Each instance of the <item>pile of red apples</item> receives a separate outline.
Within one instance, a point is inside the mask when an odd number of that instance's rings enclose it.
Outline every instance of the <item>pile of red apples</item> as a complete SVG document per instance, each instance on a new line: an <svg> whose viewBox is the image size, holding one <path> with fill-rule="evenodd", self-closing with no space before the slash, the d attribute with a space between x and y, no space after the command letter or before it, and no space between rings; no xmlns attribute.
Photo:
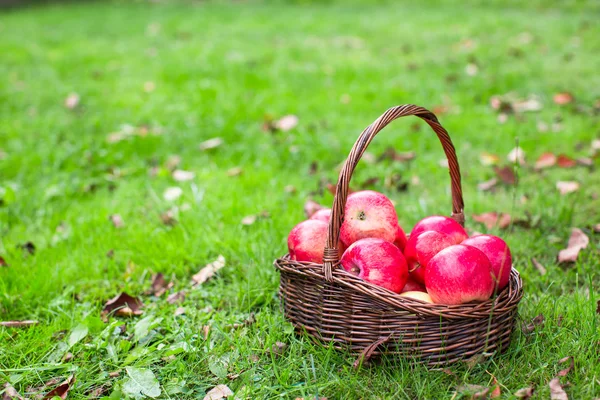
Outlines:
<svg viewBox="0 0 600 400"><path fill-rule="evenodd" d="M483 234L470 237L461 225L449 217L439 216L426 217L415 225L408 238L399 223L393 203L383 194L373 191L361 191L350 194L347 199L344 218L340 233L340 262L345 270L363 280L385 288L395 293L428 303L455 305L476 301L485 301L508 285L512 263L510 250L505 241L496 236ZM292 260L322 263L331 209L322 209L294 227L288 237L289 256Z"/></svg>

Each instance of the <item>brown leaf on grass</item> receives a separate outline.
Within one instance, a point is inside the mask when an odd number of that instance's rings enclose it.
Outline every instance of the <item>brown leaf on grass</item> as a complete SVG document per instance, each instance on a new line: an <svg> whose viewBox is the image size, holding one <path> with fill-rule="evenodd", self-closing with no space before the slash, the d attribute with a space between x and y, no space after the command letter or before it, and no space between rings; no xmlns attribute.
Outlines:
<svg viewBox="0 0 600 400"><path fill-rule="evenodd" d="M487 229L491 229L497 226L501 229L505 229L510 225L511 221L511 216L506 213L487 212L489 213L485 213L477 215L476 214L472 215L473 220L477 222L481 223L485 225Z"/></svg>
<svg viewBox="0 0 600 400"><path fill-rule="evenodd" d="M558 377L554 377L549 383L551 400L568 400L568 396L567 394L560 383L560 379Z"/></svg>
<svg viewBox="0 0 600 400"><path fill-rule="evenodd" d="M517 179L515 174L513 168L509 166L506 166L501 168L499 167L494 167L494 170L499 179L506 184L513 185L516 183Z"/></svg>
<svg viewBox="0 0 600 400"><path fill-rule="evenodd" d="M501 397L501 391L500 386L495 376L492 375L492 376L494 383L494 387L490 394L490 398L493 399Z"/></svg>
<svg viewBox="0 0 600 400"><path fill-rule="evenodd" d="M558 105L565 105L571 103L574 99L573 95L571 93L567 92L562 92L554 95L553 98L554 103Z"/></svg>
<svg viewBox="0 0 600 400"><path fill-rule="evenodd" d="M186 295L185 291L181 291L174 293L170 294L167 298L167 302L170 304L174 304L183 302L185 299L185 295Z"/></svg>
<svg viewBox="0 0 600 400"><path fill-rule="evenodd" d="M533 265L538 271L542 276L546 274L547 273L546 268L535 258L533 257L532 256L531 261Z"/></svg>
<svg viewBox="0 0 600 400"><path fill-rule="evenodd" d="M35 253L36 247L33 242L29 241L27 242L19 245L20 248L25 251L31 255L32 255Z"/></svg>
<svg viewBox="0 0 600 400"><path fill-rule="evenodd" d="M112 223L115 228L119 229L124 227L125 226L124 222L122 218L119 214L114 214L109 216L109 219Z"/></svg>
<svg viewBox="0 0 600 400"><path fill-rule="evenodd" d="M181 162L181 156L177 155L172 155L170 156L169 156L165 163L165 167L169 170L173 170L177 168Z"/></svg>
<svg viewBox="0 0 600 400"><path fill-rule="evenodd" d="M164 277L163 273L156 273L152 278L151 290L148 292L157 297L162 296L166 291L170 289L174 286L174 282L167 282Z"/></svg>
<svg viewBox="0 0 600 400"><path fill-rule="evenodd" d="M307 218L309 218L318 211L326 207L312 200L307 200L304 205L304 211Z"/></svg>
<svg viewBox="0 0 600 400"><path fill-rule="evenodd" d="M225 256L219 255L216 260L208 264L192 277L193 286L201 285L202 284L214 276L216 272L224 267L226 263Z"/></svg>
<svg viewBox="0 0 600 400"><path fill-rule="evenodd" d="M210 332L210 325L206 325L202 326L202 331L204 340L207 340L209 336Z"/></svg>
<svg viewBox="0 0 600 400"><path fill-rule="evenodd" d="M121 374L121 370L117 370L117 371L110 372L108 375L109 377L114 378L119 377Z"/></svg>
<svg viewBox="0 0 600 400"><path fill-rule="evenodd" d="M170 209L160 214L160 218L163 224L169 226L173 226L177 224L176 213L175 209Z"/></svg>
<svg viewBox="0 0 600 400"><path fill-rule="evenodd" d="M539 326L543 325L545 319L543 315L544 314L540 314L534 318L529 324L524 324L523 322L522 328L522 332L528 334L526 333L531 333L535 330L537 326Z"/></svg>
<svg viewBox="0 0 600 400"><path fill-rule="evenodd" d="M19 321L0 321L0 325L1 327L12 328L19 328L32 326L36 325L40 322L36 320L23 320Z"/></svg>
<svg viewBox="0 0 600 400"><path fill-rule="evenodd" d="M600 233L600 224L597 224L592 227L592 228L594 232L599 233Z"/></svg>
<svg viewBox="0 0 600 400"><path fill-rule="evenodd" d="M371 187L376 184L380 181L380 177L372 177L370 178L369 178L363 182L362 181L361 187L365 188L366 187Z"/></svg>
<svg viewBox="0 0 600 400"><path fill-rule="evenodd" d="M433 106L432 111L436 116L441 116L449 112L450 111L450 107L447 105L436 105L438 106Z"/></svg>
<svg viewBox="0 0 600 400"><path fill-rule="evenodd" d="M227 171L227 175L230 177L233 177L241 175L243 173L243 169L240 167L235 167L231 168Z"/></svg>
<svg viewBox="0 0 600 400"><path fill-rule="evenodd" d="M272 344L271 348L266 352L275 355L273 356L278 356L282 355L287 348L289 346L285 343L277 341L273 346Z"/></svg>
<svg viewBox="0 0 600 400"><path fill-rule="evenodd" d="M568 361L570 361L568 367L560 371L559 372L557 376L561 377L565 376L573 369L574 365L574 360L573 356L568 356L559 360L559 364L562 364Z"/></svg>
<svg viewBox="0 0 600 400"><path fill-rule="evenodd" d="M490 354L488 353L479 353L481 354L476 354L467 359L464 360L465 365L470 369L484 362L489 358Z"/></svg>
<svg viewBox="0 0 600 400"><path fill-rule="evenodd" d="M226 385L220 384L215 387L208 392L207 393L203 400L221 400L230 396L233 396L234 393Z"/></svg>
<svg viewBox="0 0 600 400"><path fill-rule="evenodd" d="M0 256L0 267L6 267L10 266L8 264L2 256Z"/></svg>
<svg viewBox="0 0 600 400"><path fill-rule="evenodd" d="M583 166L588 167L592 167L594 162L593 161L591 158L587 157L580 157L575 160L577 164Z"/></svg>
<svg viewBox="0 0 600 400"><path fill-rule="evenodd" d="M562 168L569 168L573 167L577 165L577 161L571 158L564 154L560 154L557 158L557 165Z"/></svg>
<svg viewBox="0 0 600 400"><path fill-rule="evenodd" d="M219 137L215 137L202 142L199 145L199 150L204 151L214 149L220 146L224 143L223 139Z"/></svg>
<svg viewBox="0 0 600 400"><path fill-rule="evenodd" d="M9 383L5 383L4 386L4 392L1 399L4 400L25 400L25 398L20 395Z"/></svg>
<svg viewBox="0 0 600 400"><path fill-rule="evenodd" d="M88 398L93 399L99 398L105 394L111 388L110 384L103 384L101 385L96 387L87 394Z"/></svg>
<svg viewBox="0 0 600 400"><path fill-rule="evenodd" d="M575 191L579 190L580 186L579 182L573 181L559 181L555 184L557 188L561 194L562 195L564 195L575 192Z"/></svg>
<svg viewBox="0 0 600 400"><path fill-rule="evenodd" d="M177 169L173 171L172 176L175 181L180 182L189 181L194 179L195 178L195 174L194 172Z"/></svg>
<svg viewBox="0 0 600 400"><path fill-rule="evenodd" d="M557 159L556 155L550 152L546 152L542 154L541 154L534 166L535 169L538 170L551 167L555 165L557 161Z"/></svg>
<svg viewBox="0 0 600 400"><path fill-rule="evenodd" d="M521 399L526 400L530 399L533 395L534 391L534 387L528 387L520 389L514 394L517 398Z"/></svg>
<svg viewBox="0 0 600 400"><path fill-rule="evenodd" d="M318 171L318 163L315 161L314 161L310 163L308 174L311 175L315 175Z"/></svg>
<svg viewBox="0 0 600 400"><path fill-rule="evenodd" d="M113 312L118 316L128 317L140 315L144 312L140 309L144 306L143 305L142 301L138 298L133 297L126 293L123 292L106 302L103 308L102 314L105 319L107 315Z"/></svg>
<svg viewBox="0 0 600 400"><path fill-rule="evenodd" d="M394 161L402 163L414 160L416 157L416 152L407 152L401 153L397 152L394 148L388 147L381 155L378 159L378 161L385 160L385 159Z"/></svg>
<svg viewBox="0 0 600 400"><path fill-rule="evenodd" d="M487 166L497 165L500 160L499 156L498 155L485 152L484 152L480 154L480 161L482 165Z"/></svg>
<svg viewBox="0 0 600 400"><path fill-rule="evenodd" d="M600 314L600 300L598 300L597 303L596 313L599 314Z"/></svg>
<svg viewBox="0 0 600 400"><path fill-rule="evenodd" d="M64 105L67 109L72 110L78 106L80 102L80 96L76 93L71 93L65 98Z"/></svg>
<svg viewBox="0 0 600 400"><path fill-rule="evenodd" d="M233 329L237 329L254 324L256 320L254 313L251 313L249 317L245 319L242 323L237 323L226 325L225 324L224 329L233 330Z"/></svg>
<svg viewBox="0 0 600 400"><path fill-rule="evenodd" d="M445 158L438 160L438 165L443 168L449 168L449 163L447 159Z"/></svg>
<svg viewBox="0 0 600 400"><path fill-rule="evenodd" d="M498 182L498 179L494 178L490 179L490 180L479 183L477 186L480 191L489 191L493 189L497 186Z"/></svg>
<svg viewBox="0 0 600 400"><path fill-rule="evenodd" d="M508 161L514 164L525 165L526 163L524 150L519 147L515 147L508 153L507 158Z"/></svg>
<svg viewBox="0 0 600 400"><path fill-rule="evenodd" d="M270 213L267 211L261 211L259 214L249 215L245 217L241 220L241 224L247 226L254 224L258 219L265 219L270 217Z"/></svg>
<svg viewBox="0 0 600 400"><path fill-rule="evenodd" d="M56 396L62 399L66 399L69 391L74 383L75 379L74 375L71 375L57 387L46 394L43 399L51 399Z"/></svg>
<svg viewBox="0 0 600 400"><path fill-rule="evenodd" d="M579 252L583 249L587 247L589 243L589 239L585 233L581 230L577 228L572 228L571 235L569 239L567 247L559 252L558 257L558 263L576 262Z"/></svg>
<svg viewBox="0 0 600 400"><path fill-rule="evenodd" d="M284 188L284 192L289 194L293 194L296 193L297 190L295 186L291 185L286 185Z"/></svg>
<svg viewBox="0 0 600 400"><path fill-rule="evenodd" d="M174 314L172 315L177 316L182 315L186 313L186 309L183 307L178 307L174 312Z"/></svg>
<svg viewBox="0 0 600 400"><path fill-rule="evenodd" d="M468 395L471 400L479 399L483 399L487 398L490 389L487 387L479 385L467 384L456 387L456 389L459 394L464 395Z"/></svg>

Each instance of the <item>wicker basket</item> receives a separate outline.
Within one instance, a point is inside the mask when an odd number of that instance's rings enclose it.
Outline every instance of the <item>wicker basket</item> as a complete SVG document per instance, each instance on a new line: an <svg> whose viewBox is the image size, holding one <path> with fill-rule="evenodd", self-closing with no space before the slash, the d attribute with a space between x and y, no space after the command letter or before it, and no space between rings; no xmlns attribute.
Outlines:
<svg viewBox="0 0 600 400"><path fill-rule="evenodd" d="M430 304L404 297L355 277L339 266L339 255L336 247L343 218L350 179L355 167L369 144L376 134L390 122L399 117L413 115L422 119L435 131L444 149L448 162L451 181L453 213L452 217L464 226L464 219L460 172L453 144L447 132L439 123L435 115L426 109L413 105L403 105L391 108L363 131L353 147L339 175L329 228L323 264L290 260L288 255L274 261L275 266L281 273L279 292L285 315L299 331L306 332L326 344L332 342L335 348L346 349L359 354L358 363L375 355L394 354L433 366L442 366L483 353L501 352L508 346L516 318L518 304L523 294L521 278L516 270L512 269L509 285L495 297L485 302L460 305L448 305Z"/></svg>

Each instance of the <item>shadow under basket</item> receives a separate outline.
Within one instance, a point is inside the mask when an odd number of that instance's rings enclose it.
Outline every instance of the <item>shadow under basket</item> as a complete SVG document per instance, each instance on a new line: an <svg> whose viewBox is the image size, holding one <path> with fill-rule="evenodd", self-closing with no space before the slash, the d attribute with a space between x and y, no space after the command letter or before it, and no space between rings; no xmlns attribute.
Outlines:
<svg viewBox="0 0 600 400"><path fill-rule="evenodd" d="M495 296L483 302L454 305L431 304L398 295L388 290L361 280L340 267L337 245L351 176L357 163L374 136L393 119L408 115L415 115L428 123L438 136L447 156L451 180L453 211L451 217L464 225L464 211L459 168L454 147L448 134L431 111L412 105L404 105L391 108L363 131L353 147L340 173L329 226L323 264L294 261L287 255L276 260L274 265L281 272L279 293L286 318L299 330L307 333L328 346L333 342L333 347L359 354L356 365L374 356L383 354L395 355L435 367L440 367L484 353L500 353L508 347L517 315L518 304L523 295L522 281L517 271L512 268L508 286Z"/></svg>

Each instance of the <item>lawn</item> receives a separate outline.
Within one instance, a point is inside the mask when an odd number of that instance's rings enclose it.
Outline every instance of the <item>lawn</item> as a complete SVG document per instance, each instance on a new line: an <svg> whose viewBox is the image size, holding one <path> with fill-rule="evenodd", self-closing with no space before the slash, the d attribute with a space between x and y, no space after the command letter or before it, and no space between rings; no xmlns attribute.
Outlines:
<svg viewBox="0 0 600 400"><path fill-rule="evenodd" d="M561 380L570 399L600 398L600 236L592 227L600 222L600 158L593 158L592 141L600 138L600 35L597 4L587 3L460 5L443 0L422 6L414 2L332 4L252 2L178 3L115 2L61 3L0 11L0 255L7 265L0 265L0 321L37 320L38 325L18 328L0 327L0 386L8 382L25 398L47 393L70 375L76 376L67 398L122 397L137 390L134 382L147 377L144 393L162 398L201 398L217 384L228 385L238 398L421 399L470 398L463 385L497 386L505 399L522 388L534 387L534 398L550 398L549 381L568 365L558 361L572 355L575 367ZM285 253L288 230L304 218L303 205L308 198L329 206L333 199L325 184L336 181L338 169L361 130L392 105L413 103L435 110L453 138L461 164L468 229L502 235L510 245L526 289L510 349L503 354L437 371L389 357L355 371L352 355L322 347L295 333L280 311L277 291L279 276L271 262ZM393 123L371 144L369 159L359 164L351 186L382 191L394 201L405 231L425 215L451 213L449 180L440 144L424 122L408 117ZM141 298L143 314L134 317L102 316L103 304L122 292ZM566 246L573 227L580 228L591 240L574 263L557 264L557 253ZM483 192L477 185L496 177L492 163L516 172L519 180ZM502 230L475 222L471 216L487 212L509 213L514 223ZM572 167L533 168L544 152L566 155L566 160L585 158ZM222 254L226 265L206 282L193 286L191 277ZM416 154L411 162L376 161L389 148ZM172 283L165 294L148 293L156 272ZM268 130L285 114L298 116L297 126ZM526 163L519 166L506 158L517 145L525 151ZM578 190L562 195L557 188L557 181L578 182ZM541 313L545 323L521 330ZM491 98L500 94L507 100L498 110ZM168 302L167 296L183 291L186 299ZM544 275L532 264L532 256L547 269Z"/></svg>

